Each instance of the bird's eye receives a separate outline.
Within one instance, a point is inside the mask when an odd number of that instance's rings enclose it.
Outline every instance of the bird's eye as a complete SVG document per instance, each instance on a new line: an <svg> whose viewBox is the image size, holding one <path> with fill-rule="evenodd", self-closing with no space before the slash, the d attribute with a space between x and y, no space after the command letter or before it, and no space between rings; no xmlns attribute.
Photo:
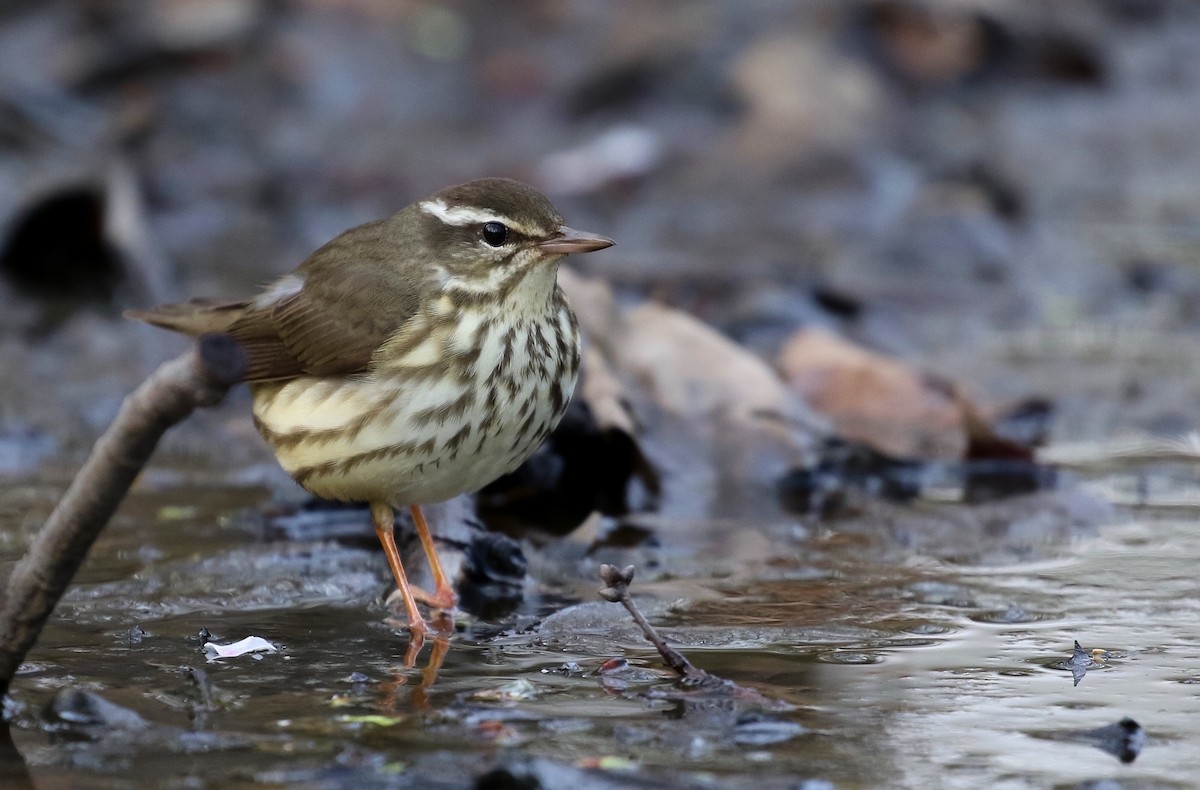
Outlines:
<svg viewBox="0 0 1200 790"><path fill-rule="evenodd" d="M509 230L503 223L493 221L483 224L482 234L483 240L489 245L493 247L500 247L507 241Z"/></svg>

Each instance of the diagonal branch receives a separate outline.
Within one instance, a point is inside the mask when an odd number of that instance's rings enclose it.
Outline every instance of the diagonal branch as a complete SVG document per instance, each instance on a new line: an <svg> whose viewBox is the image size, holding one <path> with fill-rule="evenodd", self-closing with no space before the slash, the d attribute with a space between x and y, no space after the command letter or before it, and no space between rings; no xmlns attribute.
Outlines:
<svg viewBox="0 0 1200 790"><path fill-rule="evenodd" d="M642 630L645 639L653 644L668 667L677 673L684 681L700 684L718 679L702 669L695 667L684 655L667 644L637 607L629 593L628 589L634 577L635 567L631 565L623 569L619 569L612 565L605 564L600 567L600 576L606 586L597 593L607 601L622 604Z"/></svg>
<svg viewBox="0 0 1200 790"><path fill-rule="evenodd" d="M217 404L234 384L241 380L245 369L245 352L231 336L214 334L201 336L188 352L162 365L125 399L115 420L94 445L91 454L44 525L35 536L26 554L15 566L0 597L0 695L6 694L13 676L90 549L167 429L186 418L195 408Z"/></svg>

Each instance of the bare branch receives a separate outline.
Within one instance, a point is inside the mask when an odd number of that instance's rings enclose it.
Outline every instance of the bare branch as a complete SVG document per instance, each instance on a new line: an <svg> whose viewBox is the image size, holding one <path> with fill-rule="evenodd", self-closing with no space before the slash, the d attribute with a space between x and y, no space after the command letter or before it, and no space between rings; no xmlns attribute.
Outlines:
<svg viewBox="0 0 1200 790"><path fill-rule="evenodd" d="M125 400L111 426L96 442L89 457L9 578L0 600L0 695L5 694L17 669L38 638L40 631L92 546L167 429L186 418L195 408L214 405L242 378L246 360L241 346L228 335L203 335L187 353L162 365Z"/></svg>
<svg viewBox="0 0 1200 790"><path fill-rule="evenodd" d="M638 608L629 594L628 587L632 583L636 567L631 565L623 569L619 569L612 565L602 564L600 570L600 577L606 586L597 593L607 601L622 604L642 630L645 638L655 646L665 663L685 680L693 682L705 682L713 676L703 670L696 667L681 653L668 645L647 620Z"/></svg>

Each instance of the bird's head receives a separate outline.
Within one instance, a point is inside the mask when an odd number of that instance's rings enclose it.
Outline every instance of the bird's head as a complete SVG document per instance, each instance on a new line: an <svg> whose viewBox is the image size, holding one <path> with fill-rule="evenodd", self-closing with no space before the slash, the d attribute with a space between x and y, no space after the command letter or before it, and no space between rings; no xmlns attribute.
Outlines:
<svg viewBox="0 0 1200 790"><path fill-rule="evenodd" d="M486 178L447 188L413 205L419 229L427 254L460 289L482 292L502 289L505 284L522 280L533 270L544 269L552 281L555 266L564 255L605 249L615 243L610 239L570 228L546 197L532 187L510 179Z"/></svg>

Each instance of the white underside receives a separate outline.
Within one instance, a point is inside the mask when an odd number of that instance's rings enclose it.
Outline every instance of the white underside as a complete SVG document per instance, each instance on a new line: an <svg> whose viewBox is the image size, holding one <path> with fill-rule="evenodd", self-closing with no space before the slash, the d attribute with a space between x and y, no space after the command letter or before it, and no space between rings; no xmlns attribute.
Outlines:
<svg viewBox="0 0 1200 790"><path fill-rule="evenodd" d="M311 492L327 498L360 501L385 501L397 506L433 503L476 490L516 468L538 448L541 433L548 433L562 415L555 409L550 390L557 377L565 405L574 388L574 371L554 371L551 377L538 374L545 361L530 358L525 341L533 327L530 316L520 319L509 365L518 386L513 394L502 386L496 390L496 418L486 430L481 410L488 393L482 382L501 362L507 325L484 332L472 313L465 313L447 330L431 337L404 356L366 374L329 379L300 378L285 383L256 385L253 412L262 425L274 434L344 428L365 412L380 413L352 440L305 441L294 447L276 446L276 454L283 468L294 475L307 468L341 462L350 457L403 444L421 445L431 440L434 448L444 448L468 422L470 435L452 452L406 452L376 459L359 460L334 474L314 473L303 482ZM477 381L448 381L432 378L406 379L400 371L409 366L425 364L478 342L483 346L475 368ZM466 388L473 390L476 404L465 417L452 416L442 423L416 420L417 413L457 401ZM560 331L569 335L573 330L565 317L554 317ZM532 426L525 434L520 433L531 409L533 413Z"/></svg>

